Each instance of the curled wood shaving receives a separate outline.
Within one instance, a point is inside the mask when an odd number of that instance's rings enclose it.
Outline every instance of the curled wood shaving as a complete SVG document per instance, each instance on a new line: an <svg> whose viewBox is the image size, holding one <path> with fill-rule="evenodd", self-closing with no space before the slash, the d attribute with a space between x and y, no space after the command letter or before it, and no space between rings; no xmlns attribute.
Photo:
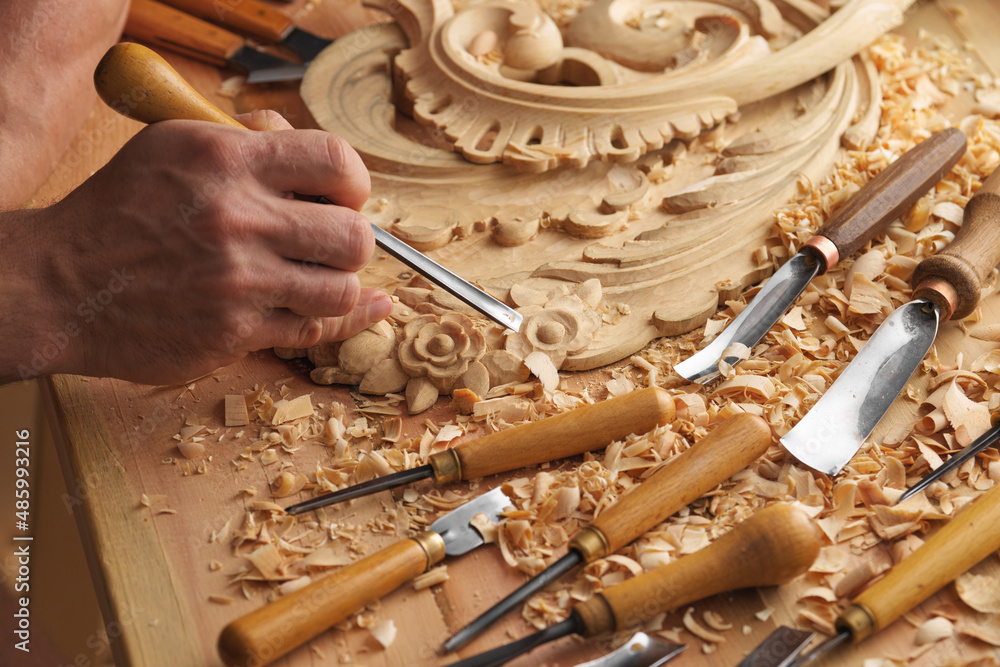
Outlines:
<svg viewBox="0 0 1000 667"><path fill-rule="evenodd" d="M694 635L707 642L714 644L724 643L725 639L721 634L709 630L701 626L694 618L694 607L686 609L683 618L683 623L686 629Z"/></svg>

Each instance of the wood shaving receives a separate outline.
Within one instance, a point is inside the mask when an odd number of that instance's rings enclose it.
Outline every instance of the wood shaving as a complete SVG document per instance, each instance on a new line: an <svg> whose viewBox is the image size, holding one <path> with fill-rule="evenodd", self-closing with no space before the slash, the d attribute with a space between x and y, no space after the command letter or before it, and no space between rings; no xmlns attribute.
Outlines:
<svg viewBox="0 0 1000 667"><path fill-rule="evenodd" d="M412 585L415 590L422 590L442 583L448 580L449 576L447 570L447 565L439 565L418 576L413 580Z"/></svg>
<svg viewBox="0 0 1000 667"><path fill-rule="evenodd" d="M995 577L967 572L958 576L955 581L955 590L962 601L978 612L995 614L1000 612L1000 584Z"/></svg>
<svg viewBox="0 0 1000 667"><path fill-rule="evenodd" d="M709 630L701 626L694 618L694 608L688 608L685 612L683 618L683 624L687 630L697 637L712 644L718 644L724 642L725 638L721 634Z"/></svg>

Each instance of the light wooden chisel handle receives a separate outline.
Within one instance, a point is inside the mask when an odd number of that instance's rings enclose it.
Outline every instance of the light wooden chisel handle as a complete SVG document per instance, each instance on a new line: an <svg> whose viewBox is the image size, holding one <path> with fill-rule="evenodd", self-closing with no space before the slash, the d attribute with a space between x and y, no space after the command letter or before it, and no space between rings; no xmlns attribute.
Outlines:
<svg viewBox="0 0 1000 667"><path fill-rule="evenodd" d="M926 298L942 307L948 318L960 319L972 313L979 301L981 289L987 276L1000 261L1000 168L990 175L966 205L963 224L952 243L939 253L921 261L914 270L912 282L915 287L912 298Z"/></svg>
<svg viewBox="0 0 1000 667"><path fill-rule="evenodd" d="M877 175L842 207L819 233L835 244L840 259L847 257L858 250L870 239L886 230L890 223L906 211L948 173L966 151L966 136L956 128L949 128L935 134L908 151ZM823 272L828 271L833 266L825 266Z"/></svg>
<svg viewBox="0 0 1000 667"><path fill-rule="evenodd" d="M414 538L401 541L305 586L232 622L223 629L218 642L219 653L228 667L261 667L273 661L409 581L442 560L445 554L443 541L439 535L427 531Z"/></svg>
<svg viewBox="0 0 1000 667"><path fill-rule="evenodd" d="M958 513L914 552L893 568L888 575L860 594L849 609L837 621L838 629L850 631L853 641L859 641L886 627L942 588L958 576L1000 548L1000 486L995 486Z"/></svg>
<svg viewBox="0 0 1000 667"><path fill-rule="evenodd" d="M668 392L660 388L650 387L563 413L462 443L452 449L433 455L431 459L437 483L444 483L460 479L469 480L575 455L602 448L631 434L642 434L672 421L675 416L674 400ZM457 460L457 469L447 463Z"/></svg>
<svg viewBox="0 0 1000 667"><path fill-rule="evenodd" d="M580 552L586 563L615 552L747 466L767 451L772 439L770 427L759 417L744 412L727 419L702 439L622 497L573 538L569 546Z"/></svg>
<svg viewBox="0 0 1000 667"><path fill-rule="evenodd" d="M605 590L589 600L574 607L573 612L582 622L585 636L621 630L635 626L662 612L720 593L738 589L782 584L804 572L814 561L820 550L822 542L820 530L802 510L787 504L778 504L759 511L704 549Z"/></svg>
<svg viewBox="0 0 1000 667"><path fill-rule="evenodd" d="M246 130L244 126L222 111L201 95L175 70L164 60L145 47L138 44L124 42L115 45L104 55L95 72L95 86L100 97L110 107L121 114L147 124L176 119L199 120L237 127Z"/></svg>

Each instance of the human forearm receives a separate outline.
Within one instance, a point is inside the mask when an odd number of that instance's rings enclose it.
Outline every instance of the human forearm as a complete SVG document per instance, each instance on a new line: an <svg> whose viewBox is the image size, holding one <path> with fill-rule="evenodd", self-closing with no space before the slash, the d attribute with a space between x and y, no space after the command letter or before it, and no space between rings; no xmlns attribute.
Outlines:
<svg viewBox="0 0 1000 667"><path fill-rule="evenodd" d="M0 3L0 21L3 37L0 41L0 181L0 211L12 209L22 205L39 187L56 167L64 152L87 117L96 97L92 80L93 71L105 51L118 37L126 15L127 0L18 0Z"/></svg>

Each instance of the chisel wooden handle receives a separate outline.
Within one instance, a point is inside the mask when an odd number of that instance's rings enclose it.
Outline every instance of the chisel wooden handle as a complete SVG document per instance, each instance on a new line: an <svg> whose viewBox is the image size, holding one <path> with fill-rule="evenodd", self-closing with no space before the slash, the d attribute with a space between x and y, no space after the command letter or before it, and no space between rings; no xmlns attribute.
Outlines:
<svg viewBox="0 0 1000 667"><path fill-rule="evenodd" d="M164 60L149 49L139 44L123 42L115 45L108 50L95 71L95 86L101 99L112 108L124 115L147 124L174 119L200 120L238 127L246 128L216 107L201 95L175 70Z"/></svg>
<svg viewBox="0 0 1000 667"><path fill-rule="evenodd" d="M857 596L853 604L837 621L838 629L849 631L854 641L859 641L884 628L942 588L958 576L1000 548L1000 486L995 486L957 514L915 551L892 569L888 575Z"/></svg>
<svg viewBox="0 0 1000 667"><path fill-rule="evenodd" d="M226 66L228 61L237 50L245 45L245 40L240 36L167 6L153 0L132 0L124 32L136 38L189 56L217 66Z"/></svg>
<svg viewBox="0 0 1000 667"><path fill-rule="evenodd" d="M484 437L464 442L451 449L432 455L430 459L436 483L468 480L571 456L604 447L631 434L641 434L672 421L675 415L674 399L661 388L650 387L539 420L523 426L494 433Z"/></svg>
<svg viewBox="0 0 1000 667"><path fill-rule="evenodd" d="M771 429L761 418L742 412L726 420L705 437L622 497L573 538L570 544L588 562L615 552L747 466L766 452L771 442Z"/></svg>
<svg viewBox="0 0 1000 667"><path fill-rule="evenodd" d="M836 256L832 262L824 255L823 273L832 268L836 261L852 254L862 247L868 240L885 231L889 224L907 210L939 181L959 161L966 149L966 136L956 128L949 128L935 134L908 151L877 175L848 201L817 235L828 239L836 248ZM818 245L814 249L822 248Z"/></svg>
<svg viewBox="0 0 1000 667"><path fill-rule="evenodd" d="M206 21L227 26L240 33L268 41L279 42L293 27L292 20L281 12L255 0L231 0L225 3L218 0L166 0L167 4Z"/></svg>
<svg viewBox="0 0 1000 667"><path fill-rule="evenodd" d="M944 319L960 319L970 314L978 303L983 282L992 269L1000 262L1000 170L995 170L966 205L963 223L951 244L939 253L923 260L914 270L912 282L915 286L913 298L925 298L939 305L947 315Z"/></svg>
<svg viewBox="0 0 1000 667"><path fill-rule="evenodd" d="M365 606L374 602L425 571L445 557L445 546L440 534L427 531L414 538L401 541L359 561L343 568L232 622L223 629L218 642L219 652L228 667L262 667L345 619Z"/></svg>
<svg viewBox="0 0 1000 667"><path fill-rule="evenodd" d="M605 590L589 600L575 606L572 612L582 621L585 636L621 630L634 626L660 613L719 593L738 589L782 584L801 574L813 563L821 548L821 532L803 511L791 505L778 504L759 511L704 549Z"/></svg>

